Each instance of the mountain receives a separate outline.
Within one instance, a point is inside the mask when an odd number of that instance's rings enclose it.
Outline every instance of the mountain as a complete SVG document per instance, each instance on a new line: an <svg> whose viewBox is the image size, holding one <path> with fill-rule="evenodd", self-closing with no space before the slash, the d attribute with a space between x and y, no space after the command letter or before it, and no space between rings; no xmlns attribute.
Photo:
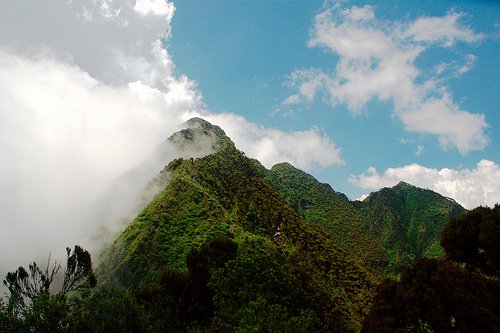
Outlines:
<svg viewBox="0 0 500 333"><path fill-rule="evenodd" d="M173 160L160 174L169 174L167 184L161 192L119 236L103 254L97 271L101 284L125 287L130 290L141 290L146 285L154 285L163 270L189 271L193 250L215 238L222 236L235 242L238 247L237 257L231 262L234 269L214 280L220 271L211 271L211 285L234 280L223 288L212 288L216 318L212 322L229 323L249 328L246 319L256 317L247 313L265 308L269 314L285 316L281 319L289 323L291 331L301 322L310 322L309 329L320 330L334 326L344 331L357 331L360 327L361 321L369 309L377 281L357 260L342 249L329 233L301 218L293 208L261 177L262 166L239 151L221 129L200 119L190 121L191 127L173 135L170 140L182 145L190 144L197 135L217 136L217 151L202 158ZM237 288L238 283L246 279L247 283ZM276 319L267 320L270 326ZM228 302L237 302L228 308Z"/></svg>
<svg viewBox="0 0 500 333"><path fill-rule="evenodd" d="M22 267L8 274L4 282L11 294L7 301L0 298L0 332L329 332L462 331L487 332L498 331L499 323L498 239L500 210L481 207L451 219L465 210L455 202L436 193L404 183L372 193L364 201L351 201L345 196L288 163L281 163L268 170L256 160L247 158L220 128L196 117L185 124L186 128L172 135L155 153L159 161L172 150L185 157L173 160L146 185L136 216L102 254L94 276L90 253L78 246L67 250L68 257L61 290L50 286L59 266L47 264L45 271L34 262L27 270ZM149 173L154 164L140 166L118 181L117 185L133 184L146 168ZM116 186L116 204L128 206L129 186ZM444 223L443 242L448 260L420 257L441 257L443 251L438 242Z"/></svg>
<svg viewBox="0 0 500 333"><path fill-rule="evenodd" d="M122 288L131 292L154 314L152 321L158 330L268 331L358 331L370 307L380 277L395 274L415 257L440 255L437 243L440 229L450 216L464 211L459 205L430 191L403 184L374 193L362 202L351 201L345 196L288 163L279 164L268 170L257 161L246 157L225 134L222 129L196 117L188 122L185 129L172 135L168 141L180 149L204 147L213 152L201 157L172 160L148 186L162 189L102 254L97 272L101 286ZM158 312L158 304L163 304L165 311Z"/></svg>
<svg viewBox="0 0 500 333"><path fill-rule="evenodd" d="M391 188L386 188L370 194L363 202L351 201L343 194L335 191L327 184L320 183L313 177L287 163L281 163L268 170L264 168L260 169L261 174L297 212L302 218L328 232L343 249L359 260L371 271L380 275L396 275L416 259L423 257L438 257L444 254L439 242L440 232L451 216L462 215L466 210L454 201L429 190L425 190L402 182Z"/></svg>
<svg viewBox="0 0 500 333"><path fill-rule="evenodd" d="M366 230L366 218L362 211L343 194L335 191L327 184L321 183L305 172L294 167L288 163L282 163L276 165L269 170L261 167L260 171L265 180L286 200L303 219L329 233L338 245L372 271L379 272L388 266L388 261L385 251L376 235Z"/></svg>
<svg viewBox="0 0 500 333"><path fill-rule="evenodd" d="M422 189L406 183L401 182L392 188L385 188L368 196L359 206L365 217L370 231L379 239L387 254L390 266L399 272L420 257L434 258L443 256L444 252L439 242L441 231L450 218L465 213L465 209L453 200L427 189Z"/></svg>

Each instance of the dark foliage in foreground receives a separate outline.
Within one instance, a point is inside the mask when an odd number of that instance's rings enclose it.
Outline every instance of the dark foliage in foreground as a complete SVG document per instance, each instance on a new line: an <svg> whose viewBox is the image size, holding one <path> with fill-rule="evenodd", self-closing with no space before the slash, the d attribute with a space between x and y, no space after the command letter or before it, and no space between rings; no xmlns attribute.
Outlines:
<svg viewBox="0 0 500 333"><path fill-rule="evenodd" d="M90 253L79 246L75 246L73 250L66 248L67 254L66 267L62 279L62 285L57 292L53 292L53 282L61 266L57 263L51 264L50 257L44 270L35 261L30 265L28 270L21 266L16 271L8 273L3 283L8 289L9 295L6 301L0 300L0 332L58 332L68 326L69 315L71 311L71 305L68 298L69 293L84 293L96 285L96 279L93 272Z"/></svg>
<svg viewBox="0 0 500 333"><path fill-rule="evenodd" d="M362 332L457 332L498 332L500 328L500 281L489 279L476 273L463 270L444 260L422 259L404 271L399 282L386 279L378 288L378 293L375 299L372 311L366 319Z"/></svg>
<svg viewBox="0 0 500 333"><path fill-rule="evenodd" d="M314 277L302 263L292 256L281 252L272 242L260 236L247 236L238 244L226 237L217 237L191 250L186 259L187 271L164 266L160 273L133 291L102 286L94 288L77 288L78 292L68 294L61 291L54 294L45 291L26 303L19 303L19 293L12 293L10 298L0 306L0 332L169 332L200 331L219 332L246 331L257 332L276 331L299 332L309 331L320 332L355 332L357 327L350 325L349 317Z"/></svg>
<svg viewBox="0 0 500 333"><path fill-rule="evenodd" d="M466 269L479 271L485 274L500 277L500 206L496 205L494 208L484 207L479 207L463 215L451 219L442 231L441 243L446 252L446 257L450 260L466 264Z"/></svg>
<svg viewBox="0 0 500 333"><path fill-rule="evenodd" d="M378 288L372 310L365 320L362 332L500 332L500 282L498 274L500 268L498 259L499 251L500 208L497 204L494 208L479 207L465 214L451 219L442 232L442 245L446 252L446 257L456 263L444 260L421 259L405 270L401 276L400 281L384 280Z"/></svg>

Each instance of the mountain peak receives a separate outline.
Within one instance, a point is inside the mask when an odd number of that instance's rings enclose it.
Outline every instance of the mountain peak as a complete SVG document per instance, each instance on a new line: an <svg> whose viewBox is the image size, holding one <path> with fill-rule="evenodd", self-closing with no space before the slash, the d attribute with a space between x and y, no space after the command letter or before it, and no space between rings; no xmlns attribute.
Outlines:
<svg viewBox="0 0 500 333"><path fill-rule="evenodd" d="M193 117L185 122L182 126L185 129L201 129L215 134L220 138L228 138L225 133L219 126L211 124L211 123L199 117Z"/></svg>
<svg viewBox="0 0 500 333"><path fill-rule="evenodd" d="M209 152L214 152L226 147L230 147L234 148L234 144L231 140L219 126L214 125L207 121L198 117L190 119L181 125L181 130L173 134L169 137L168 141L176 146L179 151L202 151L206 153Z"/></svg>
<svg viewBox="0 0 500 333"><path fill-rule="evenodd" d="M273 166L272 166L271 170L283 170L281 169L288 170L294 170L303 172L303 171L297 168L290 163L288 162L282 162L278 163Z"/></svg>
<svg viewBox="0 0 500 333"><path fill-rule="evenodd" d="M393 187L394 188L414 188L417 187L409 183L402 181L401 180L398 184Z"/></svg>

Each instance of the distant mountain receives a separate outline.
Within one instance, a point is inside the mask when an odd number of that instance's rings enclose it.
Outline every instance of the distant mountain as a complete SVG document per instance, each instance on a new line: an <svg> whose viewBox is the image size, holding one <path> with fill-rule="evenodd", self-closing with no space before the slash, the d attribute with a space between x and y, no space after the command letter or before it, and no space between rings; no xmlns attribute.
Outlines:
<svg viewBox="0 0 500 333"><path fill-rule="evenodd" d="M139 290L144 286L155 282L160 273L166 269L186 270L194 249L218 236L223 236L235 241L239 250L233 265L246 267L242 272L234 268L223 275L223 279L209 280L216 285L225 279L234 280L226 289L215 288L215 322L224 323L234 322L232 329L240 325L244 328L249 311L255 311L256 304L262 304L257 308L270 310L250 317L266 318L270 315L279 315L290 325L289 330L296 330L300 323L308 323L307 330L328 330L327 327L337 327L342 331L358 331L362 320L369 309L377 281L363 266L360 261L343 250L330 233L304 220L262 176L263 165L239 152L221 129L200 119L189 121L191 127L173 135L169 140L181 146L194 143L196 137L216 137L217 151L202 158L173 160L163 171L159 179L168 179L164 189L132 222L103 254L97 271L102 284L126 287L130 290ZM229 302L237 302L229 309L224 306ZM277 320L266 319L269 326ZM224 289L228 294L220 296Z"/></svg>
<svg viewBox="0 0 500 333"><path fill-rule="evenodd" d="M343 194L335 191L327 184L321 183L310 175L294 167L288 163L281 163L268 170L264 168L259 169L265 180L275 188L280 194L296 211L300 216L308 222L319 227L329 233L338 245L372 271L379 272L386 270L389 263L386 253L376 234L369 231L364 213Z"/></svg>
<svg viewBox="0 0 500 333"><path fill-rule="evenodd" d="M297 212L302 218L328 232L343 249L359 260L372 271L382 275L399 273L404 268L420 257L438 257L444 254L439 242L440 232L450 217L464 213L466 210L454 201L429 190L425 190L402 182L392 188L386 188L370 194L363 202L351 201L343 194L335 191L327 184L320 183L311 176L287 163L283 163L274 166L271 170L260 168L261 173L266 181L274 187Z"/></svg>
<svg viewBox="0 0 500 333"><path fill-rule="evenodd" d="M392 188L384 188L377 192L372 193L358 205L366 219L367 230L375 235L380 241L388 256L390 266L399 271L410 264L416 259L423 257L433 258L442 256L444 252L439 243L440 232L451 217L465 213L467 210L454 201L430 190L422 189L406 183L401 182Z"/></svg>

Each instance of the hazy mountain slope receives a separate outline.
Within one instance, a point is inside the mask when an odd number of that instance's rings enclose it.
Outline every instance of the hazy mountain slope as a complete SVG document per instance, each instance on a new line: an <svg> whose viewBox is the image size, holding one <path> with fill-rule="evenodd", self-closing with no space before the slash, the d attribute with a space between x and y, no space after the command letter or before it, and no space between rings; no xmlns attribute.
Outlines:
<svg viewBox="0 0 500 333"><path fill-rule="evenodd" d="M215 236L222 235L239 241L253 235L267 239L280 255L304 266L317 288L323 290L336 308L338 322L356 329L369 307L373 294L375 282L372 276L336 244L330 234L304 221L262 177L256 162L245 157L224 134L219 128L200 120L195 120L196 128L187 129L173 136L174 140L180 136L189 142L197 132L216 133L218 151L199 159L177 160L170 163L163 172L170 172L171 176L165 188L122 233L103 255L98 270L102 283L118 283L129 288L134 288L149 279L153 279L164 266L185 269L185 259L190 250Z"/></svg>

